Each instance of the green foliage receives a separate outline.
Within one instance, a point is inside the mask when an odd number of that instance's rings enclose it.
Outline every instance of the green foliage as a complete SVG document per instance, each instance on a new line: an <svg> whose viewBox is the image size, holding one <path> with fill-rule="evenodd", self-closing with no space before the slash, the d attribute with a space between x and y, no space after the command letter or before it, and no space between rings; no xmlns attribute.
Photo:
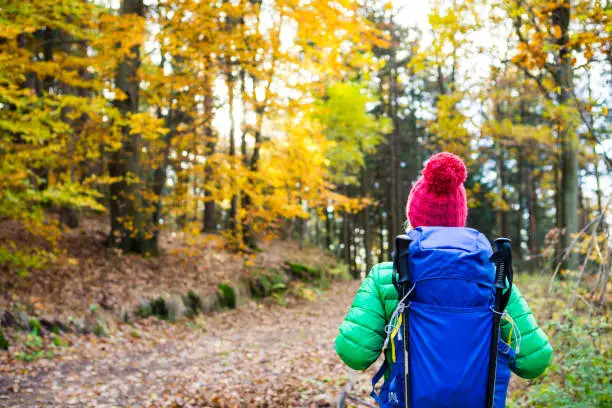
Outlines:
<svg viewBox="0 0 612 408"><path fill-rule="evenodd" d="M7 339L5 338L3 333L1 329L0 330L0 350L4 350L4 351L8 350L10 344L9 343Z"/></svg>
<svg viewBox="0 0 612 408"><path fill-rule="evenodd" d="M52 344L56 347L62 348L70 346L69 345L69 343L61 337L57 335L55 335L51 337Z"/></svg>
<svg viewBox="0 0 612 408"><path fill-rule="evenodd" d="M38 248L18 248L14 242L8 241L10 242L0 245L0 266L4 266L13 271L20 277L24 277L28 275L30 271L41 269L50 263L55 260L55 255L51 253Z"/></svg>
<svg viewBox="0 0 612 408"><path fill-rule="evenodd" d="M549 407L609 407L612 403L612 385L609 380L612 376L610 328L605 318L591 318L569 311L564 316L564 322L549 321L544 324L545 331L553 335L555 352L553 363L546 373L531 386L521 403L526 406Z"/></svg>
<svg viewBox="0 0 612 408"><path fill-rule="evenodd" d="M141 303L135 311L134 315L139 318L146 318L152 316L154 316L162 320L169 320L170 313L164 297L159 297L150 301L146 301Z"/></svg>
<svg viewBox="0 0 612 408"><path fill-rule="evenodd" d="M41 331L41 325L38 319L32 318L28 320L28 322L31 332L36 334L39 335L40 335Z"/></svg>
<svg viewBox="0 0 612 408"><path fill-rule="evenodd" d="M332 148L327 153L333 169L333 180L338 183L357 184L360 169L364 166L366 154L374 152L375 148L382 140L382 135L390 125L386 118L377 118L373 115L368 113L367 104L375 101L360 84L338 83L329 87L326 91L326 100L320 104L315 116L323 124L327 138L333 142Z"/></svg>
<svg viewBox="0 0 612 408"><path fill-rule="evenodd" d="M289 270L292 275L296 276L297 279L308 282L312 282L317 279L320 279L323 275L321 269L312 267L305 265L297 263L287 263Z"/></svg>
<svg viewBox="0 0 612 408"><path fill-rule="evenodd" d="M155 316L163 320L169 320L169 311L168 307L164 298L159 297L151 301L150 306L151 304L151 315Z"/></svg>
<svg viewBox="0 0 612 408"><path fill-rule="evenodd" d="M144 302L139 305L137 309L135 310L134 315L139 318L145 318L150 316L153 314L152 311L151 304L148 302Z"/></svg>
<svg viewBox="0 0 612 408"><path fill-rule="evenodd" d="M94 324L93 329L93 333L98 337L104 337L108 336L108 329L106 325L102 320L99 320Z"/></svg>
<svg viewBox="0 0 612 408"><path fill-rule="evenodd" d="M352 278L349 271L348 265L339 263L332 268L329 269L328 272L332 280L339 280L344 281L351 280Z"/></svg>
<svg viewBox="0 0 612 408"><path fill-rule="evenodd" d="M89 306L89 310L90 314L95 315L97 315L99 311L100 308L99 305L95 304L90 304Z"/></svg>
<svg viewBox="0 0 612 408"><path fill-rule="evenodd" d="M236 295L234 289L230 285L226 284L219 284L217 294L218 299L221 306L226 308L233 309L236 307Z"/></svg>
<svg viewBox="0 0 612 408"><path fill-rule="evenodd" d="M611 351L612 347L612 338L607 316L598 312L590 303L576 303L568 307L573 294L573 287L564 283L554 284L554 294L548 294L549 276L520 274L518 278L518 285L540 325L550 338L554 350L552 364L543 375L530 383L526 390L520 390L511 395L508 402L508 407L585 407L590 408L611 406L612 387L608 379L612 377Z"/></svg>
<svg viewBox="0 0 612 408"><path fill-rule="evenodd" d="M254 297L259 299L284 292L287 288L287 277L275 269L273 268L263 272L256 273L254 277L249 280L249 287Z"/></svg>
<svg viewBox="0 0 612 408"><path fill-rule="evenodd" d="M310 301L314 301L319 290L311 285L303 282L297 281L292 284L290 289L290 293L300 298Z"/></svg>
<svg viewBox="0 0 612 408"><path fill-rule="evenodd" d="M305 265L296 263L287 263L291 274L301 281L310 284L313 288L320 289L327 289L333 280L340 279L350 279L350 275L348 273L348 268L342 265L330 270Z"/></svg>
<svg viewBox="0 0 612 408"><path fill-rule="evenodd" d="M200 314L202 308L202 304L200 296L196 292L190 291L183 297L183 301L185 305L187 310L186 315L190 317L196 316Z"/></svg>
<svg viewBox="0 0 612 408"><path fill-rule="evenodd" d="M44 343L42 338L39 333L38 329L34 328L27 336L24 342L25 351L20 351L15 354L16 358L20 360L29 362L37 360L45 356L49 358L53 357L53 352L49 350L45 354L44 347Z"/></svg>
<svg viewBox="0 0 612 408"><path fill-rule="evenodd" d="M286 273L282 273L275 269L270 269L266 271L259 271L249 281L249 285L251 292L255 298L261 299L271 297L280 305L286 305L286 295L294 296L308 300L314 300L317 292L330 286L331 281L339 279L350 279L347 268L342 266L337 267L330 271L298 263L286 263L287 268Z"/></svg>
<svg viewBox="0 0 612 408"><path fill-rule="evenodd" d="M275 292L270 296L281 306L286 306L287 304L284 293L282 292Z"/></svg>

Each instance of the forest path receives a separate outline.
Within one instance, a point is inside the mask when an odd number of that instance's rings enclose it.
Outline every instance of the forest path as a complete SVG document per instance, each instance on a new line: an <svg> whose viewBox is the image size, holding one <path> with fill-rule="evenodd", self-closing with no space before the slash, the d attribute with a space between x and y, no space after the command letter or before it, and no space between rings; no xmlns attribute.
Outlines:
<svg viewBox="0 0 612 408"><path fill-rule="evenodd" d="M0 407L276 407L312 407L333 406L349 375L354 375L355 393L363 396L367 394L367 384L373 373L349 374L349 369L343 365L333 350L333 339L360 283L354 282L336 282L315 300L292 307L251 303L238 309L201 317L192 322L172 324L150 322L136 330L128 327L107 339L87 338L50 360L15 364L12 368L0 371Z"/></svg>

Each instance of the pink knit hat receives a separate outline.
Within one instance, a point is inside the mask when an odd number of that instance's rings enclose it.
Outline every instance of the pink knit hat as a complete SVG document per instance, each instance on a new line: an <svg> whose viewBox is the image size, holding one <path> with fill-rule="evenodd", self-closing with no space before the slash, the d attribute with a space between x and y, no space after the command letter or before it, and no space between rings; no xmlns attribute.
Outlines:
<svg viewBox="0 0 612 408"><path fill-rule="evenodd" d="M412 228L423 226L437 226L462 227L466 225L468 208L465 189L463 183L467 177L467 170L463 161L454 154L444 152L431 156L422 172L423 176L419 179L413 187L408 198L406 213Z"/></svg>

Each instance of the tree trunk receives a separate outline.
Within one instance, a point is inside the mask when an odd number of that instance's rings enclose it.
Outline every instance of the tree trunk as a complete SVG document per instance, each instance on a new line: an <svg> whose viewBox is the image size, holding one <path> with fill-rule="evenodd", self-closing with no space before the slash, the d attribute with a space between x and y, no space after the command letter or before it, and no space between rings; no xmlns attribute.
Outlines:
<svg viewBox="0 0 612 408"><path fill-rule="evenodd" d="M400 166L400 122L398 114L398 78L396 57L398 40L396 37L396 30L392 21L392 40L390 58L390 79L389 115L393 124L393 130L390 135L390 152L391 156L390 165L391 169L390 196L389 204L391 209L389 220L389 236L390 248L393 247L395 237L399 234L400 228L403 222L402 199L400 196L401 187Z"/></svg>
<svg viewBox="0 0 612 408"><path fill-rule="evenodd" d="M71 136L66 147L68 156L73 156L74 152L75 139L78 137L84 125L86 118L80 118L75 120L71 119L69 115L73 108L64 107L61 112L62 120L72 128L75 136ZM61 223L73 229L78 227L80 223L80 219L79 212L75 208L65 205L60 207L60 214L59 218ZM58 31L59 37L61 43L62 51L69 55L72 53L72 36L63 31ZM58 86L64 95L71 95L88 96L88 91L80 90L61 82ZM76 163L71 162L68 168L63 168L58 171L60 172L68 171L71 182L75 182L75 167ZM85 80L86 71L80 69L79 76ZM81 52L79 57L85 57L86 53L84 49L80 48ZM49 55L50 60L53 57ZM52 54L50 50L48 54Z"/></svg>
<svg viewBox="0 0 612 408"><path fill-rule="evenodd" d="M384 209L380 207L379 208L379 226L378 230L379 234L379 256L378 263L383 262L387 260L385 248L385 244L384 229L385 222L383 214Z"/></svg>
<svg viewBox="0 0 612 408"><path fill-rule="evenodd" d="M564 250L569 247L572 237L578 230L578 152L579 146L577 132L564 122L559 134L561 145L561 200L563 209L561 223L562 230L561 239L561 249ZM570 5L556 7L552 12L552 23L560 27L561 35L556 41L559 48L558 63L556 81L559 88L558 97L559 104L564 105L570 101L573 87L572 78L572 69L570 61L569 38ZM575 256L569 256L567 265L570 269L577 266L577 260Z"/></svg>
<svg viewBox="0 0 612 408"><path fill-rule="evenodd" d="M364 229L363 240L363 245L365 253L365 269L367 274L372 266L371 241L370 209L370 208L367 204L361 213L362 217L362 228ZM367 169L365 166L362 170L361 191L362 197L366 197L367 193L366 188L369 184Z"/></svg>
<svg viewBox="0 0 612 408"><path fill-rule="evenodd" d="M167 176L167 171L169 164L169 160L171 140L175 135L178 123L175 118L175 112L171 109L168 113L165 120L165 125L169 132L163 137L164 147L162 154L162 160L160 165L155 170L153 174L153 193L156 198L155 207L151 221L153 225L159 225L163 215L163 191L166 184ZM157 243L159 237L160 228L156 228L154 232L154 238Z"/></svg>
<svg viewBox="0 0 612 408"><path fill-rule="evenodd" d="M399 42L396 31L398 27L394 24L392 16L390 23L390 28L391 42L389 50L389 60L388 64L389 68L388 79L389 83L388 98L385 108L387 116L391 121L393 127L392 131L388 134L387 144L389 149L389 157L388 176L386 184L386 206L389 211L387 215L388 247L393 248L395 238L398 234L403 223L403 212L401 208L402 201L401 194L400 151L400 120L398 110L398 81L397 58L397 50Z"/></svg>
<svg viewBox="0 0 612 408"><path fill-rule="evenodd" d="M357 265L357 258L358 248L357 235L355 232L355 224L356 220L355 215L352 214L351 217L352 222L351 223L351 243L350 247L351 253L351 259L352 265L351 263L352 276L356 279L360 279L361 275L359 269Z"/></svg>
<svg viewBox="0 0 612 408"><path fill-rule="evenodd" d="M500 142L497 150L497 185L499 192L501 201L502 201L506 207L508 204L508 199L506 190L507 180L507 173L505 159L505 151ZM503 208L497 210L497 220L499 235L502 237L509 237L509 229L508 210Z"/></svg>
<svg viewBox="0 0 612 408"><path fill-rule="evenodd" d="M553 165L554 198L555 206L555 226L560 229L562 228L564 216L563 205L561 198L561 185L560 178L561 158L560 155Z"/></svg>
<svg viewBox="0 0 612 408"><path fill-rule="evenodd" d="M523 259L522 248L522 231L524 226L525 202L525 160L523 152L523 149L520 145L517 149L517 161L518 173L517 188L519 209L516 224L516 229L514 235L513 233L512 241L517 259L521 260Z"/></svg>
<svg viewBox="0 0 612 408"><path fill-rule="evenodd" d="M151 226L145 216L144 203L141 192L142 171L140 161L140 134L131 134L128 125L121 128L122 136L122 148L113 153L109 167L110 176L121 179L110 186L111 201L110 206L111 227L110 244L121 249L126 252L133 252L143 254L156 254L159 250L152 230L158 226ZM130 50L132 54L120 63L115 79L117 88L127 95L124 100L115 100L114 104L123 116L138 112L139 106L139 81L137 75L140 64L140 46L136 45ZM144 18L144 7L143 0L123 0L120 11L122 15L134 14Z"/></svg>
<svg viewBox="0 0 612 408"><path fill-rule="evenodd" d="M216 145L216 139L214 136L212 122L214 114L214 91L213 87L214 77L207 73L204 79L205 92L204 109L204 116L205 120L204 133L206 149L207 161L204 173L204 198L203 231L208 233L216 231L217 227L215 202L211 197L211 188L206 185L213 182L213 169L209 158L214 154ZM210 61L207 63L210 65Z"/></svg>
<svg viewBox="0 0 612 408"><path fill-rule="evenodd" d="M234 105L234 86L233 75L230 67L226 67L226 83L228 90L228 100L230 120L229 141L229 152L230 160L232 160L232 166L234 166L234 158L236 155L235 128ZM231 200L229 215L229 228L235 239L239 242L241 239L240 233L238 229L239 223L237 219L238 209L238 196L236 191Z"/></svg>
<svg viewBox="0 0 612 408"><path fill-rule="evenodd" d="M251 158L249 163L247 154L246 135L245 129L243 128L241 150L242 148L243 161L245 168L249 167L251 171L256 172L259 164L260 149L264 110L263 105L256 104L256 122L254 132L255 142ZM244 220L242 227L243 235L243 243L249 248L254 249L258 248L256 240L250 224L248 220ZM252 204L252 200L249 194L243 194L242 199L242 208L248 211ZM244 100L246 95L245 84L245 72L241 71L241 88L243 99Z"/></svg>
<svg viewBox="0 0 612 408"><path fill-rule="evenodd" d="M588 207L585 203L585 198L583 192L581 182L578 185L578 203L579 207L578 218L578 230L582 230L587 223L588 215Z"/></svg>
<svg viewBox="0 0 612 408"><path fill-rule="evenodd" d="M327 209L325 210L326 218L326 247L327 251L332 249L332 245L333 223L333 212L332 212Z"/></svg>
<svg viewBox="0 0 612 408"><path fill-rule="evenodd" d="M321 224L321 218L316 208L311 215L309 211L309 217L313 217L314 223L314 237L310 241L311 244L317 247L320 247L321 243L321 227L320 222ZM305 232L308 233L308 231Z"/></svg>
<svg viewBox="0 0 612 408"><path fill-rule="evenodd" d="M537 240L537 220L536 216L537 212L537 192L535 182L535 178L532 167L530 165L527 181L527 203L529 222L529 228L528 241L530 262L529 262L531 273L536 265L536 261L539 250Z"/></svg>
<svg viewBox="0 0 612 408"><path fill-rule="evenodd" d="M344 261L348 268L350 273L353 276L351 257L351 252L350 248L351 244L350 221L349 213L345 211L343 215L343 242L344 246L343 251L344 257Z"/></svg>
<svg viewBox="0 0 612 408"><path fill-rule="evenodd" d="M597 207L597 215L601 214L603 210L602 203L602 192L600 180L599 161L597 153L595 148L595 144L593 144L593 154L595 158L594 166L594 170L596 183Z"/></svg>

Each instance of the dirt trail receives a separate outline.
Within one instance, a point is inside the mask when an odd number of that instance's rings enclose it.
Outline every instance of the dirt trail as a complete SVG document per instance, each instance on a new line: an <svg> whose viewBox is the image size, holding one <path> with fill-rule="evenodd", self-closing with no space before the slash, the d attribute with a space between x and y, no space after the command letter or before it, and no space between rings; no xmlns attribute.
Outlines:
<svg viewBox="0 0 612 408"><path fill-rule="evenodd" d="M365 396L370 373L352 374L340 361L333 350L333 342L338 326L347 310L358 285L355 281L335 284L315 301L289 307L251 303L240 309L203 317L186 324L151 323L137 330L129 328L107 339L88 338L79 342L56 358L27 364L13 361L11 367L0 372L0 406L7 407L295 407L334 406L338 394L350 375L356 387L356 395Z"/></svg>

